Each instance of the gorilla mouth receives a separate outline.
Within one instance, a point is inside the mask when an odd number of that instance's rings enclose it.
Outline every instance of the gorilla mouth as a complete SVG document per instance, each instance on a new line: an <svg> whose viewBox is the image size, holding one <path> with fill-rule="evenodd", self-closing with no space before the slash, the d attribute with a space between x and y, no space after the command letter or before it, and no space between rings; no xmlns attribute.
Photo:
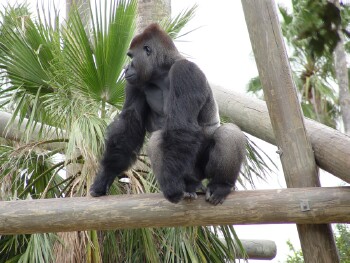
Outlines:
<svg viewBox="0 0 350 263"><path fill-rule="evenodd" d="M127 79L134 78L136 74L128 75L125 74L125 79Z"/></svg>

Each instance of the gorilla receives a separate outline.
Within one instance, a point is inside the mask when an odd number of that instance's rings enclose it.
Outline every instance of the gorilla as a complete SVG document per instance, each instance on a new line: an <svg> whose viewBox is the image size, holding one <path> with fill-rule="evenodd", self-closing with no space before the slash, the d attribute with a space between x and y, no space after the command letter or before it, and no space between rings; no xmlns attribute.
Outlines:
<svg viewBox="0 0 350 263"><path fill-rule="evenodd" d="M108 126L105 151L101 160L99 170L90 189L91 196L95 197L105 195L115 178L131 167L136 160L138 154L143 144L146 132L151 134L147 149L153 171L165 198L171 202L176 203L183 199L197 199L196 191L202 187L202 180L207 177L206 200L214 205L222 203L234 186L244 159L246 139L242 131L235 124L225 124L221 126L218 112L218 108L207 80L204 74L196 64L187 60L179 53L172 40L157 24L151 24L140 34L134 37L126 54L132 59L125 69L126 89L125 87L126 99L122 110L118 117Z"/></svg>

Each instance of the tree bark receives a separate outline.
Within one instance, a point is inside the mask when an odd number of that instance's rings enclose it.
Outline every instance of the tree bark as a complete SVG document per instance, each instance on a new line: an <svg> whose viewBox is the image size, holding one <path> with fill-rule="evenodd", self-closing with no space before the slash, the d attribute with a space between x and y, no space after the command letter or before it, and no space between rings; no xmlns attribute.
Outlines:
<svg viewBox="0 0 350 263"><path fill-rule="evenodd" d="M278 18L275 3L271 0L263 0L259 1L249 0L242 0L242 3L249 34L268 108L271 121L279 151L282 165L286 181L288 187L319 187L320 185L317 168L312 147L306 132L303 116L297 96L296 89L292 78L291 71L283 40ZM306 262L339 262L339 258L332 231L330 225L324 224L315 226L311 225L302 225L298 224L297 226L304 258Z"/></svg>
<svg viewBox="0 0 350 263"><path fill-rule="evenodd" d="M171 14L171 0L138 0L138 9L137 14L138 12L136 29L137 33L141 33L148 25L154 22L159 22L163 19L166 18L170 18Z"/></svg>
<svg viewBox="0 0 350 263"><path fill-rule="evenodd" d="M344 44L344 38L343 34L339 30L340 40L334 51L334 64L336 76L338 82L339 90L339 102L342 120L343 120L344 128L345 133L350 134L350 99L349 80L347 63L346 58L346 54ZM333 0L334 4L339 7L339 0Z"/></svg>
<svg viewBox="0 0 350 263"><path fill-rule="evenodd" d="M205 197L201 195L194 201L182 201L177 204L170 203L160 194L121 195L117 196L105 196L97 198L84 197L27 200L7 201L0 202L0 235L34 233L76 231L95 229L105 230L110 229L122 229L152 227L165 227L211 225L295 223L304 224L345 223L350 222L350 187L332 187L328 188L295 188L272 190L235 191L229 195L222 205L214 206L205 201Z"/></svg>
<svg viewBox="0 0 350 263"><path fill-rule="evenodd" d="M87 28L89 27L90 19L90 15L89 0L66 0L66 16L68 16L69 12L70 12L73 5L75 5L78 7L79 13L81 17L84 27Z"/></svg>
<svg viewBox="0 0 350 263"><path fill-rule="evenodd" d="M346 61L346 55L343 42L339 42L334 52L335 66L335 70L338 82L339 88L339 101L341 114L344 126L345 133L350 134L350 97L348 77L348 71Z"/></svg>
<svg viewBox="0 0 350 263"><path fill-rule="evenodd" d="M72 6L75 5L78 7L78 11L87 36L90 38L91 37L90 32L90 25L91 19L90 10L90 6L89 1L91 0L66 0L66 18L68 18L68 15L71 10Z"/></svg>

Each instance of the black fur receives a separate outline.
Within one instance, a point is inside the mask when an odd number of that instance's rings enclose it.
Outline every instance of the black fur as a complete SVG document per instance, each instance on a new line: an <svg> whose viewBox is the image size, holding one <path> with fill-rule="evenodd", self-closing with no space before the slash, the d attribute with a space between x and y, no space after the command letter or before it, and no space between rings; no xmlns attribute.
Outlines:
<svg viewBox="0 0 350 263"><path fill-rule="evenodd" d="M137 154L142 146L146 131L152 133L149 143L148 150L151 161L152 167L165 198L172 202L176 203L183 199L195 199L197 189L201 187L201 179L208 178L209 182L205 200L215 205L223 202L234 186L242 163L245 156L245 137L238 127L232 124L219 125L219 117L216 104L206 78L198 66L182 57L169 37L156 24L152 24L141 34L135 37L130 46L128 53L132 60L125 70L125 77L128 83L126 89L126 101L120 116L109 126L105 152L101 162L100 170L90 190L92 196L104 195L115 178L130 167L136 159Z"/></svg>
<svg viewBox="0 0 350 263"><path fill-rule="evenodd" d="M144 94L139 90L131 85L128 84L126 88L126 100L122 111L118 118L113 121L108 127L106 145L105 151L100 164L100 169L90 190L90 194L95 197L105 195L108 189L116 177L129 168L135 161L138 153L143 144L146 130L145 127L145 119L148 111Z"/></svg>

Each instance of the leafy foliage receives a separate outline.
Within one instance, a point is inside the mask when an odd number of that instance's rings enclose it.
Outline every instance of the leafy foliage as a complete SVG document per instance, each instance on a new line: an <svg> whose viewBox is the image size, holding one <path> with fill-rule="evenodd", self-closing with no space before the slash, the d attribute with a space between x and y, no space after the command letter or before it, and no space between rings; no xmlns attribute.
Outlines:
<svg viewBox="0 0 350 263"><path fill-rule="evenodd" d="M336 232L335 237L336 245L338 249L340 260L341 263L350 263L350 230L349 225L345 224L336 224L335 229L336 227ZM289 248L292 253L292 255L288 255L286 263L304 263L302 251L300 250L296 250L290 241L288 241L287 244Z"/></svg>
<svg viewBox="0 0 350 263"><path fill-rule="evenodd" d="M290 60L293 73L293 78L300 95L300 101L303 112L305 116L318 121L331 127L335 127L339 116L339 105L335 90L332 85L335 81L335 77L332 53L339 39L339 31L346 32L346 27L350 20L350 8L346 6L342 6L340 10L328 1L292 0L292 6L293 10L290 14L286 8L278 7L282 18L282 32L291 50ZM248 91L262 97L261 90L261 84L258 77L251 80L248 85Z"/></svg>
<svg viewBox="0 0 350 263"><path fill-rule="evenodd" d="M336 227L336 244L339 252L340 260L343 263L350 263L350 229L349 225L345 224L337 224Z"/></svg>
<svg viewBox="0 0 350 263"><path fill-rule="evenodd" d="M296 250L291 242L288 239L287 244L288 246L290 251L294 254L290 255L288 255L287 258L286 263L304 263L303 255L301 250Z"/></svg>
<svg viewBox="0 0 350 263"><path fill-rule="evenodd" d="M339 8L333 3L325 0L319 1L301 0L303 1L294 1L293 4L294 10L297 14L294 19L295 26L300 29L296 37L296 41L304 40L307 47L307 51L312 58L323 56L326 53L331 54L334 50L339 40L340 40L339 31L342 25L342 21ZM345 27L343 31L346 31Z"/></svg>

